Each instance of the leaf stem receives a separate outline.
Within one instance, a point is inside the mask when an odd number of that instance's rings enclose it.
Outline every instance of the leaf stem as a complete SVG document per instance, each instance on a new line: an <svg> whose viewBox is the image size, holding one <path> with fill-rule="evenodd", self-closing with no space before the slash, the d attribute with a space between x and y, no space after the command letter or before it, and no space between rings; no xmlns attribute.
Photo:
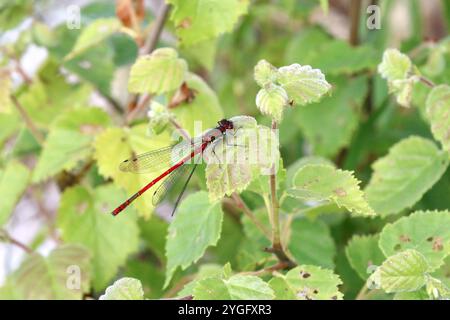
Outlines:
<svg viewBox="0 0 450 320"><path fill-rule="evenodd" d="M0 239L4 239L5 241L14 245L20 248L24 251L29 254L33 253L33 250L29 247L23 243L14 238L4 229L0 229Z"/></svg>
<svg viewBox="0 0 450 320"><path fill-rule="evenodd" d="M18 100L14 95L10 95L11 99L16 108L23 119L27 127L38 143L42 146L44 142L44 137L32 120L28 115L26 111Z"/></svg>
<svg viewBox="0 0 450 320"><path fill-rule="evenodd" d="M191 141L191 138L189 134L175 119L171 118L170 117L169 121L176 129L185 140L189 142Z"/></svg>
<svg viewBox="0 0 450 320"><path fill-rule="evenodd" d="M350 5L350 13L349 11L350 19L350 20L349 43L353 46L354 46L358 45L359 41L359 24L360 20L361 4L362 0L351 0Z"/></svg>
<svg viewBox="0 0 450 320"><path fill-rule="evenodd" d="M264 225L258 220L250 209L245 203L239 194L235 193L233 193L231 197L233 198L237 207L242 210L242 212L248 216L249 218L262 233L269 239L270 239L270 233Z"/></svg>
<svg viewBox="0 0 450 320"><path fill-rule="evenodd" d="M423 76L419 76L419 80L426 85L431 88L434 88L435 86L435 84L429 79Z"/></svg>

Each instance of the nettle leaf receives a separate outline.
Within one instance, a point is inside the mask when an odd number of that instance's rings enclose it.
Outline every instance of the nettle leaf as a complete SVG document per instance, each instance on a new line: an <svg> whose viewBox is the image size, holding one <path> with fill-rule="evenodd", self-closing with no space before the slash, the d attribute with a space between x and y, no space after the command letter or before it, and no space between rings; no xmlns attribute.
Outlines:
<svg viewBox="0 0 450 320"><path fill-rule="evenodd" d="M370 181L365 190L368 201L375 211L383 216L397 213L404 209L412 206L436 183L445 171L448 165L448 154L438 149L433 142L427 139L415 136L413 136L402 140L393 146L389 151L388 155L378 160L372 165L374 172Z"/></svg>
<svg viewBox="0 0 450 320"><path fill-rule="evenodd" d="M276 82L278 78L278 72L277 68L265 60L260 60L256 65L254 69L254 78L257 83L260 87L264 87L265 85L270 84L276 83Z"/></svg>
<svg viewBox="0 0 450 320"><path fill-rule="evenodd" d="M380 235L379 246L387 257L399 251L409 249L413 249L421 253L427 260L430 267L430 271L435 270L443 264L445 259L450 253L450 211L417 211L409 216L401 218L394 222L385 226Z"/></svg>
<svg viewBox="0 0 450 320"><path fill-rule="evenodd" d="M343 295L338 289L338 286L342 284L339 276L334 274L332 270L319 268L321 267L307 265L301 265L291 270L285 275L278 274L268 282L274 290L276 298L281 299L314 300L338 300L342 299Z"/></svg>
<svg viewBox="0 0 450 320"><path fill-rule="evenodd" d="M385 257L378 245L379 237L378 235L371 235L363 236L355 235L348 243L345 249L346 256L351 266L358 274L362 279L367 280L374 268L380 265L385 259Z"/></svg>
<svg viewBox="0 0 450 320"><path fill-rule="evenodd" d="M177 89L185 79L188 67L184 59L179 58L177 52L171 48L161 48L154 50L151 54L139 58L132 66L128 83L128 91L136 93L141 93L162 94Z"/></svg>
<svg viewBox="0 0 450 320"><path fill-rule="evenodd" d="M378 67L378 71L384 79L387 79L388 81L399 80L403 80L407 78L409 74L412 70L412 63L409 57L396 49L388 49L384 52L382 61Z"/></svg>
<svg viewBox="0 0 450 320"><path fill-rule="evenodd" d="M425 285L426 277L426 273L428 269L428 263L422 254L415 250L410 249L405 251L404 251L390 257L380 266L380 280L381 288L388 293L394 292L415 291L419 289Z"/></svg>
<svg viewBox="0 0 450 320"><path fill-rule="evenodd" d="M279 163L279 157L278 140L273 131L266 127L262 126L257 126L255 119L247 116L240 116L229 119L234 123L235 127L226 137L206 149L204 153L204 158L207 164L206 171L206 181L209 192L210 201L216 201L226 195L230 195L234 192L240 192L248 187L255 176L260 175L269 175L273 166Z"/></svg>
<svg viewBox="0 0 450 320"><path fill-rule="evenodd" d="M109 183L93 190L89 190L81 186L66 189L62 196L60 207L58 213L57 225L61 230L61 236L64 241L70 243L80 243L90 249L93 255L92 266L93 283L96 290L103 289L116 273L119 267L124 264L128 256L138 249L138 229L135 212L129 212L115 217L109 215L118 199L124 199L125 195Z"/></svg>
<svg viewBox="0 0 450 320"><path fill-rule="evenodd" d="M310 264L332 269L334 268L334 257L336 253L336 248L329 229L326 224L319 220L313 221L306 219L296 219L291 223L290 234L290 238L288 244L288 249L298 264Z"/></svg>
<svg viewBox="0 0 450 320"><path fill-rule="evenodd" d="M115 281L113 285L108 287L103 295L100 296L99 300L144 300L144 293L141 281L133 278L126 277Z"/></svg>
<svg viewBox="0 0 450 320"><path fill-rule="evenodd" d="M165 287L169 284L176 269L180 267L184 270L202 257L207 247L216 245L220 237L223 218L223 214L220 203L210 203L206 192L202 191L190 195L182 202L174 219L169 227L166 245L166 253L167 261Z"/></svg>
<svg viewBox="0 0 450 320"><path fill-rule="evenodd" d="M168 0L168 3L173 5L172 12L170 18L176 26L176 32L183 45L187 46L210 39L215 38L224 33L231 31L233 27L237 22L239 17L247 12L249 0L230 0L226 1L216 0L194 0L190 1L178 0Z"/></svg>
<svg viewBox="0 0 450 320"><path fill-rule="evenodd" d="M446 286L443 282L438 279L428 276L426 279L426 291L428 295L431 299L438 300L446 300L450 299L450 288Z"/></svg>
<svg viewBox="0 0 450 320"><path fill-rule="evenodd" d="M310 145L311 145L313 154L328 157L333 157L344 147L350 144L354 134L358 127L360 120L360 111L368 91L367 76L360 76L351 79L340 77L334 81L335 88L331 97L326 97L322 101L298 109L294 111L298 124Z"/></svg>
<svg viewBox="0 0 450 320"><path fill-rule="evenodd" d="M76 167L79 162L88 158L92 151L91 145L94 136L110 123L109 116L104 111L99 108L88 108L77 108L67 111L59 116L52 125L44 143L43 149L33 173L33 182L39 182L63 170L70 170Z"/></svg>
<svg viewBox="0 0 450 320"><path fill-rule="evenodd" d="M7 163L6 168L0 169L0 194L2 195L2 199L0 202L0 226L6 223L9 217L17 202L20 198L27 187L30 176L30 172L28 168L19 162L13 160Z"/></svg>
<svg viewBox="0 0 450 320"><path fill-rule="evenodd" d="M85 248L78 245L63 245L53 250L48 257L44 257L36 253L31 254L25 259L17 270L11 275L9 280L13 285L13 294L18 298L28 300L67 300L82 299L84 293L89 292L90 274L90 263L91 253Z"/></svg>
<svg viewBox="0 0 450 320"><path fill-rule="evenodd" d="M286 91L280 86L275 85L271 83L269 83L264 86L264 88L260 89L256 97L256 105L262 114L271 116L275 122L281 122L283 112L283 108L289 103L289 99Z"/></svg>
<svg viewBox="0 0 450 320"><path fill-rule="evenodd" d="M310 201L331 201L335 203L340 207L344 207L356 216L373 216L376 214L364 198L364 194L359 187L359 181L354 177L352 172L338 169L328 165L315 165L311 164L300 168L294 175L292 188L287 190L288 194L294 197Z"/></svg>
<svg viewBox="0 0 450 320"><path fill-rule="evenodd" d="M132 156L170 145L170 139L166 136L162 134L149 140L147 133L147 125L143 124L130 129L118 128L109 128L95 138L94 145L94 157L97 161L99 172L105 179L112 178L115 184L126 190L127 194L131 195L158 175L162 170L157 168L153 171L141 174L135 174L127 172L123 172L119 170L120 163ZM153 210L152 197L152 192L146 192L134 201L132 205L138 210L140 215L148 218ZM113 204L120 205L120 198L113 200Z"/></svg>
<svg viewBox="0 0 450 320"><path fill-rule="evenodd" d="M102 19L98 19L93 22L86 27L84 27L74 46L68 55L63 59L69 60L91 47L98 45L103 41L117 32L121 30L122 26L119 20L115 18L104 18Z"/></svg>
<svg viewBox="0 0 450 320"><path fill-rule="evenodd" d="M450 137L449 133L450 123L450 85L442 84L432 89L427 98L426 103L426 109L427 115L431 125L431 128L434 138L440 142L446 151L450 151Z"/></svg>
<svg viewBox="0 0 450 320"><path fill-rule="evenodd" d="M198 282L193 291L194 300L270 300L274 298L274 294L269 285L257 276L243 275L237 275L229 277L228 279L214 278L207 278Z"/></svg>
<svg viewBox="0 0 450 320"><path fill-rule="evenodd" d="M292 64L292 65L279 68L278 82L287 92L289 99L300 105L304 105L309 103L318 101L321 97L331 89L331 85L326 80L322 72L318 69L312 69L312 67L308 65L302 66L298 64Z"/></svg>

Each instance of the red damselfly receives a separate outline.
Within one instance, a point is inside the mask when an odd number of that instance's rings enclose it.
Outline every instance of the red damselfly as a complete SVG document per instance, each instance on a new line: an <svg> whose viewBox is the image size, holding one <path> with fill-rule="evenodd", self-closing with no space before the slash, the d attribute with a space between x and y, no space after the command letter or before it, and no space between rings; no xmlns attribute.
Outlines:
<svg viewBox="0 0 450 320"><path fill-rule="evenodd" d="M119 169L126 172L142 173L148 171L154 171L165 166L166 170L138 191L115 209L113 210L112 214L117 215L131 204L135 200L158 182L166 178L153 194L152 203L156 206L165 196L175 182L180 181L183 175L189 173L181 192L176 201L172 213L174 213L190 179L192 176L197 165L195 162L192 168L188 165L197 155L201 156L207 147L223 138L228 130L236 129L233 118L229 120L225 119L220 120L217 127L207 131L199 137L191 141L187 141L171 146L151 151L128 159L122 162Z"/></svg>

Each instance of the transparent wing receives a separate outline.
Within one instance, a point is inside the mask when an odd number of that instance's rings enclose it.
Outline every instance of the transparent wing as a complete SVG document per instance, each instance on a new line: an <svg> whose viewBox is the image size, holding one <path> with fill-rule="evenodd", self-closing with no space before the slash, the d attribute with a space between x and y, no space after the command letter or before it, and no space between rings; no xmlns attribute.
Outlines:
<svg viewBox="0 0 450 320"><path fill-rule="evenodd" d="M178 189L178 186L182 187L180 194L180 198L182 194L195 169L196 165L182 165L181 167L171 173L162 183L155 191L153 195L152 202L153 206L157 205L166 197L170 190L174 189L174 188Z"/></svg>
<svg viewBox="0 0 450 320"><path fill-rule="evenodd" d="M120 164L119 169L124 172L145 173L166 169L172 165L178 162L187 156L196 148L201 145L202 141L201 137L195 139L191 142L184 141L174 145L155 150L150 151L146 153L135 156L125 160Z"/></svg>

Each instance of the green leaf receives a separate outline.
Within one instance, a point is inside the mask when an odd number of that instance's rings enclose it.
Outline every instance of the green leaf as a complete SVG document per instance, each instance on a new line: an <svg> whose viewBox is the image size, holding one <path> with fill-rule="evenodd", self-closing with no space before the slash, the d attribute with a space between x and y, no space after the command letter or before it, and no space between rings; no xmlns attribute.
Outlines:
<svg viewBox="0 0 450 320"><path fill-rule="evenodd" d="M268 84L272 84L277 82L278 76L278 71L276 67L275 67L265 60L260 60L257 64L254 69L254 78L257 83L260 87L264 87Z"/></svg>
<svg viewBox="0 0 450 320"><path fill-rule="evenodd" d="M88 250L81 246L75 245L64 245L53 250L48 257L44 257L36 253L29 255L12 275L10 281L12 281L14 294L20 299L33 300L65 300L82 299L84 293L89 292L90 273L90 269L89 265L91 256Z"/></svg>
<svg viewBox="0 0 450 320"><path fill-rule="evenodd" d="M6 223L8 219L18 200L19 200L26 188L29 180L30 174L29 169L19 162L13 160L8 163L4 169L0 169L0 194L2 195L2 199L0 202L0 227Z"/></svg>
<svg viewBox="0 0 450 320"><path fill-rule="evenodd" d="M429 297L434 300L446 300L450 299L450 288L446 286L443 282L438 279L428 276L426 280L426 293L427 291Z"/></svg>
<svg viewBox="0 0 450 320"><path fill-rule="evenodd" d="M389 150L389 154L378 160L372 165L374 172L368 185L365 190L369 202L376 212L384 216L397 213L415 204L423 195L428 190L436 183L445 171L448 165L448 154L439 150L434 143L427 139L415 136L413 136L400 141Z"/></svg>
<svg viewBox="0 0 450 320"><path fill-rule="evenodd" d="M202 264L199 268L198 272L195 275L193 280L184 286L182 290L178 292L177 297L185 297L193 294L193 290L199 281L207 278L218 277L222 277L224 269L222 266L215 264Z"/></svg>
<svg viewBox="0 0 450 320"><path fill-rule="evenodd" d="M264 88L260 89L256 97L256 105L262 114L271 116L275 122L281 122L284 107L289 103L288 98L287 92L280 86L269 83L264 86Z"/></svg>
<svg viewBox="0 0 450 320"><path fill-rule="evenodd" d="M346 256L351 266L358 274L362 279L367 280L371 273L370 269L380 265L385 260L385 256L378 246L379 236L377 235L371 235L363 236L355 235L348 243L345 249Z"/></svg>
<svg viewBox="0 0 450 320"><path fill-rule="evenodd" d="M358 127L361 120L360 115L364 101L368 93L367 77L363 76L359 76L352 79L341 77L336 79L333 84L334 86L332 97L327 97L318 103L312 104L295 110L295 118L309 145L311 145L313 154L328 157L333 157L344 147L349 146Z"/></svg>
<svg viewBox="0 0 450 320"><path fill-rule="evenodd" d="M227 279L213 278L208 278L198 282L193 291L194 300L270 300L274 298L274 294L273 291L268 284L258 277L247 275L234 275Z"/></svg>
<svg viewBox="0 0 450 320"><path fill-rule="evenodd" d="M240 16L246 13L249 2L248 0L230 0L226 1L216 0L193 0L187 2L183 0L168 0L167 2L173 5L172 12L170 18L176 26L176 32L183 45L187 46L210 39L215 38L226 32L230 32Z"/></svg>
<svg viewBox="0 0 450 320"><path fill-rule="evenodd" d="M109 117L104 111L99 108L84 108L76 108L68 111L60 115L51 126L49 134L44 143L43 149L33 173L33 182L39 182L63 170L70 170L76 167L79 162L88 158L92 152L91 145L94 136L110 123Z"/></svg>
<svg viewBox="0 0 450 320"><path fill-rule="evenodd" d="M144 300L144 294L141 282L137 279L125 277L115 281L113 285L108 287L103 295L100 296L99 300Z"/></svg>
<svg viewBox="0 0 450 320"><path fill-rule="evenodd" d="M378 71L384 79L387 79L388 81L399 80L403 80L407 78L409 74L412 70L412 64L410 58L396 49L388 49L384 52L382 61L378 67Z"/></svg>
<svg viewBox="0 0 450 320"><path fill-rule="evenodd" d="M187 64L184 59L178 58L178 54L173 48L160 48L152 52L152 54L141 57L134 63L131 69L128 85L128 91L135 93L139 93L162 94L177 89L185 79L187 71Z"/></svg>
<svg viewBox="0 0 450 320"><path fill-rule="evenodd" d="M114 217L109 214L118 200L126 196L111 184L99 187L91 191L81 186L66 189L62 196L60 207L58 213L57 225L61 230L61 238L68 243L80 243L90 249L93 255L92 265L93 283L96 290L103 289L116 273L119 267L124 264L128 256L138 249L138 229L136 221L136 215L132 212Z"/></svg>
<svg viewBox="0 0 450 320"><path fill-rule="evenodd" d="M11 109L11 105L12 103L10 97L10 95L12 91L12 85L11 78L8 72L0 70L0 112L3 113L10 113Z"/></svg>
<svg viewBox="0 0 450 320"><path fill-rule="evenodd" d="M444 150L450 151L450 136L448 133L448 129L450 126L450 85L442 84L432 89L427 98L426 103L426 109L427 115L431 125L431 130L435 139L439 141L442 145Z"/></svg>
<svg viewBox="0 0 450 320"><path fill-rule="evenodd" d="M12 0L10 1L2 1L0 4L0 31L5 31L9 29L13 29L15 27L24 19L31 13L33 6L33 2L29 0Z"/></svg>
<svg viewBox="0 0 450 320"><path fill-rule="evenodd" d="M381 288L388 293L395 292L416 291L425 285L426 275L428 268L428 263L421 253L411 249L396 254L388 258L380 267L380 280Z"/></svg>
<svg viewBox="0 0 450 320"><path fill-rule="evenodd" d="M336 251L334 241L326 224L318 220L313 222L307 219L295 219L291 225L291 233L288 245L288 249L298 264L310 264L332 269L334 268L334 258Z"/></svg>
<svg viewBox="0 0 450 320"><path fill-rule="evenodd" d="M202 257L207 247L216 245L220 237L220 233L223 219L223 214L220 203L211 204L208 199L208 194L203 191L190 195L182 202L174 219L170 225L166 245L166 252L167 262L165 288L169 283L175 271L179 266L184 270Z"/></svg>
<svg viewBox="0 0 450 320"><path fill-rule="evenodd" d="M356 216L373 216L375 213L364 198L364 194L359 187L359 181L354 177L352 172L336 169L328 165L306 165L298 170L294 176L293 183L293 187L287 191L291 196L310 201L331 201L335 203L340 207L344 207Z"/></svg>
<svg viewBox="0 0 450 320"><path fill-rule="evenodd" d="M428 295L425 289L420 289L420 290L408 292L399 292L394 295L393 300L428 300Z"/></svg>
<svg viewBox="0 0 450 320"><path fill-rule="evenodd" d="M147 173L139 174L131 174L128 172L123 172L119 170L119 164L132 156L167 146L170 144L170 140L166 135L162 135L149 139L147 135L147 125L143 124L130 129L118 128L109 128L99 135L97 137L94 143L94 157L97 161L99 172L105 179L112 178L115 184L126 190L129 197L139 189L161 173L161 168L155 168ZM138 210L140 215L144 217L149 217L153 209L152 198L152 192L146 192L134 201L132 205ZM113 202L118 205L120 201L117 199Z"/></svg>
<svg viewBox="0 0 450 320"><path fill-rule="evenodd" d="M98 19L93 22L86 27L84 27L74 46L69 54L64 58L66 61L71 59L91 47L102 44L100 43L120 30L122 26L119 20L115 18L104 18L102 19Z"/></svg>
<svg viewBox="0 0 450 320"><path fill-rule="evenodd" d="M386 225L381 232L379 244L386 257L392 255L399 251L409 249L413 249L421 253L427 260L430 266L430 271L437 269L443 264L445 257L450 254L450 228L447 227L450 225L450 211L418 211L406 217L402 217L393 223Z"/></svg>
<svg viewBox="0 0 450 320"><path fill-rule="evenodd" d="M304 105L309 103L318 101L321 97L331 89L331 85L326 80L322 72L318 69L313 69L308 65L302 66L298 64L292 64L292 65L279 68L279 73L278 82L287 92L289 99L300 105Z"/></svg>
<svg viewBox="0 0 450 320"><path fill-rule="evenodd" d="M342 299L343 295L339 292L338 287L342 282L338 276L334 274L331 270L309 265L301 265L291 270L285 275L278 275L270 281L272 288L276 289L275 294L277 299L288 298L293 300L294 296L297 300L333 300ZM281 280L273 280L277 278Z"/></svg>

